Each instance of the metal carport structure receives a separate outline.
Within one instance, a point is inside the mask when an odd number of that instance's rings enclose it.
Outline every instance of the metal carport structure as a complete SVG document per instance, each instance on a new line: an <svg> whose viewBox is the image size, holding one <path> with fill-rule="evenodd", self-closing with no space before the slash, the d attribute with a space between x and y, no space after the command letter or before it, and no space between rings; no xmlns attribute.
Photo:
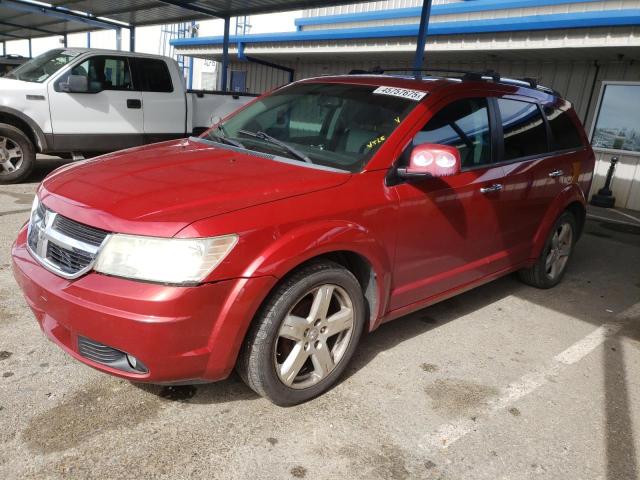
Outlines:
<svg viewBox="0 0 640 480"><path fill-rule="evenodd" d="M131 51L135 48L135 27L214 18L224 19L224 33L222 74L225 79L229 61L228 51L230 20L234 16L269 13L307 8L332 6L353 3L353 0L149 0L132 0L125 2L117 0L52 0L48 3L35 2L30 0L0 0L0 41L3 45L3 53L6 52L5 41L29 39L29 50L31 55L31 38L62 36L66 47L66 35L96 29L115 29L120 40L123 27L129 30ZM416 69L421 67L432 0L424 0L423 4L414 65ZM226 80L221 87L223 91L227 89Z"/></svg>

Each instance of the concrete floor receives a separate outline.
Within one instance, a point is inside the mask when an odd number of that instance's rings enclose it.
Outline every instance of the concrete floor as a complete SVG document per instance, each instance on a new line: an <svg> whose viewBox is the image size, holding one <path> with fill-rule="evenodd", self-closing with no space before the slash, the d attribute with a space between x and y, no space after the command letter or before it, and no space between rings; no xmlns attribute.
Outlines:
<svg viewBox="0 0 640 480"><path fill-rule="evenodd" d="M550 292L531 289L510 276L389 324L365 338L344 380L326 395L299 407L282 409L258 397L235 377L216 384L174 388L135 385L97 372L71 359L43 337L12 278L8 248L27 216L36 183L0 187L0 479L35 478L84 478L351 479L507 479L638 479L640 443L640 224L619 215L612 221L602 220L602 211L590 219L564 282ZM34 183L59 163L50 160L34 175Z"/></svg>

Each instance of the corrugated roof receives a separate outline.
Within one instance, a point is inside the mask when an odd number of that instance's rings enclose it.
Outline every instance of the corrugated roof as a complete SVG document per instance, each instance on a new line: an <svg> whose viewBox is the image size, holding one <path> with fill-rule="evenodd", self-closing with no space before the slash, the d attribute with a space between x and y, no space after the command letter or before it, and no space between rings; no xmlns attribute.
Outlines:
<svg viewBox="0 0 640 480"><path fill-rule="evenodd" d="M73 33L96 29L98 25L85 22L95 20L109 20L135 26L178 23L183 21L200 20L215 17L237 16L329 6L353 3L353 0L193 0L129 0L125 2L118 0L49 0L49 5L58 8L57 12L38 11L38 4L31 3L27 0L0 0L0 41L42 37L67 33ZM64 18L66 11L71 15L75 12L82 13L72 20ZM192 9L185 8L181 6L188 4Z"/></svg>

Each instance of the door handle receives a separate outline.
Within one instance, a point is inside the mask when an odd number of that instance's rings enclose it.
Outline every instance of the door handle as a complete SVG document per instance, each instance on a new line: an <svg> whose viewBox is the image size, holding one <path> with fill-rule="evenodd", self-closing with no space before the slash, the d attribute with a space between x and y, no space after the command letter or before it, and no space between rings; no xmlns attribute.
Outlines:
<svg viewBox="0 0 640 480"><path fill-rule="evenodd" d="M142 108L142 104L141 100L137 99L127 99L127 108L134 109L140 109Z"/></svg>
<svg viewBox="0 0 640 480"><path fill-rule="evenodd" d="M564 173L563 171L558 169L559 170L555 170L549 173L548 176L553 178L562 176Z"/></svg>
<svg viewBox="0 0 640 480"><path fill-rule="evenodd" d="M493 184L489 186L481 188L480 192L484 194L493 192L497 192L503 190L503 185L501 184Z"/></svg>

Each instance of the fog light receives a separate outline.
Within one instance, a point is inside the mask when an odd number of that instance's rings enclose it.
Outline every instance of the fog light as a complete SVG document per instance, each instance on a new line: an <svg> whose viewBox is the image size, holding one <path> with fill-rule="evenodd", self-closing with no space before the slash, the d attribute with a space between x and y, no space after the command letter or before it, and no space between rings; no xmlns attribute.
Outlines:
<svg viewBox="0 0 640 480"><path fill-rule="evenodd" d="M133 356L129 354L127 354L126 357L128 362L131 367L132 368L137 370L138 361L137 361L136 357Z"/></svg>

